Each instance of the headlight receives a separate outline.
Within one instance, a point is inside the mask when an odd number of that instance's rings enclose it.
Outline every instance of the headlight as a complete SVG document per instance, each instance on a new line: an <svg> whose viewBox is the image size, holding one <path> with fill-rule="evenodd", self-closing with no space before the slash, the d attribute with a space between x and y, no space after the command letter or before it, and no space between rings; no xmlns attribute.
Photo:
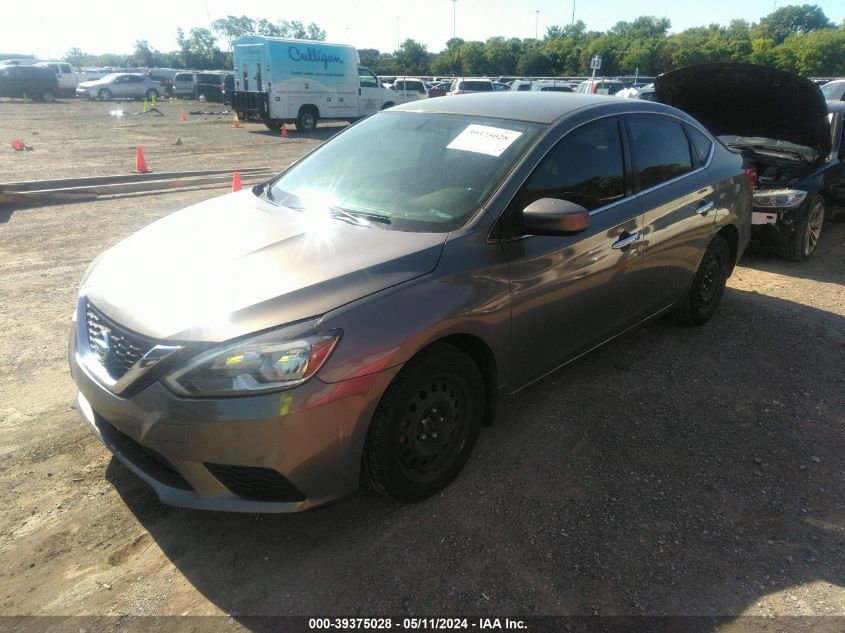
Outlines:
<svg viewBox="0 0 845 633"><path fill-rule="evenodd" d="M798 206L804 201L807 195L807 191L797 190L765 190L753 194L753 206L763 208L790 208Z"/></svg>
<svg viewBox="0 0 845 633"><path fill-rule="evenodd" d="M198 355L190 360L186 366L170 374L164 379L166 384L179 395L190 396L234 396L290 388L303 383L311 378L327 360L341 337L340 330L306 336L297 336L305 327L289 327L261 335L224 348L217 348Z"/></svg>

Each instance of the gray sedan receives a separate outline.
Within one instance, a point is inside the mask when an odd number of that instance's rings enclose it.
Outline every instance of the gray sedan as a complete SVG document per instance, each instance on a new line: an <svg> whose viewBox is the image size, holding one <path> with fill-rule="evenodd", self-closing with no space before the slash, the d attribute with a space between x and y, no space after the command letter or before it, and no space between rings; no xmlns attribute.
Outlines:
<svg viewBox="0 0 845 633"><path fill-rule="evenodd" d="M264 185L200 203L154 223L105 252L91 266L81 286L69 346L71 373L78 387L77 408L94 434L166 503L198 508L254 512L293 512L352 494L362 485L398 501L419 501L442 490L464 466L482 427L493 423L502 404L512 395L609 340L664 314L688 325L703 325L717 310L727 280L750 238L752 188L741 157L727 150L690 116L665 105L586 95L512 92L420 101L383 112L350 127Z"/></svg>
<svg viewBox="0 0 845 633"><path fill-rule="evenodd" d="M114 98L128 98L147 99L158 98L163 90L159 81L155 81L144 75L132 73L113 73L96 80L80 83L76 89L77 96L83 96L92 99L108 100Z"/></svg>

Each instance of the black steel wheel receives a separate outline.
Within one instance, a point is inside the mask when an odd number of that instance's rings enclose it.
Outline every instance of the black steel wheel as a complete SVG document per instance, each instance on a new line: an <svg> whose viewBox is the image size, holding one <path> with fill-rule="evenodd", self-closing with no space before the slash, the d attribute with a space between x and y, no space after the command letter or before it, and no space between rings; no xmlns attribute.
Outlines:
<svg viewBox="0 0 845 633"><path fill-rule="evenodd" d="M712 317L718 307L722 297L730 268L730 250L726 240L717 234L706 250L692 283L682 299L669 315L676 321L688 325L702 325Z"/></svg>
<svg viewBox="0 0 845 633"><path fill-rule="evenodd" d="M484 406L484 384L480 370L468 356L450 345L437 344L425 350L415 357L402 369L388 388L377 408L368 435L362 462L362 481L370 488L392 499L410 502L422 500L442 490L460 471L472 450L481 426Z"/></svg>

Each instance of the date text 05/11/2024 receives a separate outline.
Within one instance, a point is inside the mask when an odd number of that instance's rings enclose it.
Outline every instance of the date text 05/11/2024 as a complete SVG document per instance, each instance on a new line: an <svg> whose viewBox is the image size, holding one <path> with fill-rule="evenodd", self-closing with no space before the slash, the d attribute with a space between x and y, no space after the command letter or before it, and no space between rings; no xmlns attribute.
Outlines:
<svg viewBox="0 0 845 633"><path fill-rule="evenodd" d="M402 631L425 630L523 630L528 628L523 620L507 618L409 618L397 619L396 618L309 618L308 625L309 630L398 630Z"/></svg>

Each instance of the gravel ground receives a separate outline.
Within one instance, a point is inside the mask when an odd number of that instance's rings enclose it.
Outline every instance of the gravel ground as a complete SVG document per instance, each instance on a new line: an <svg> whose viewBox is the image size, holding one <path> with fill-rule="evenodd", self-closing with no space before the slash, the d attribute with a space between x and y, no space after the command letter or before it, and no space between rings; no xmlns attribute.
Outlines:
<svg viewBox="0 0 845 633"><path fill-rule="evenodd" d="M89 433L72 407L74 391L65 360L66 336L78 281L94 255L158 217L225 191L221 188L0 212L0 474L0 613L8 615L163 615L374 614L673 615L845 615L845 346L845 224L828 224L812 261L795 265L763 251L746 255L730 281L721 309L707 326L687 329L661 320L625 336L551 376L515 400L483 434L465 470L443 494L416 505L397 505L367 494L314 512L290 516L227 515L165 507ZM0 103L0 171L3 181L126 172L132 167L135 143L143 143L150 166L159 170L284 166L336 130L321 127L313 137L282 138L253 123L233 130L229 115L198 115L181 124L178 114L199 104L162 103L163 116L108 117L115 104L68 102L49 105ZM8 143L18 137L35 147L31 152L12 153ZM124 102L125 110L139 111L139 103Z"/></svg>

